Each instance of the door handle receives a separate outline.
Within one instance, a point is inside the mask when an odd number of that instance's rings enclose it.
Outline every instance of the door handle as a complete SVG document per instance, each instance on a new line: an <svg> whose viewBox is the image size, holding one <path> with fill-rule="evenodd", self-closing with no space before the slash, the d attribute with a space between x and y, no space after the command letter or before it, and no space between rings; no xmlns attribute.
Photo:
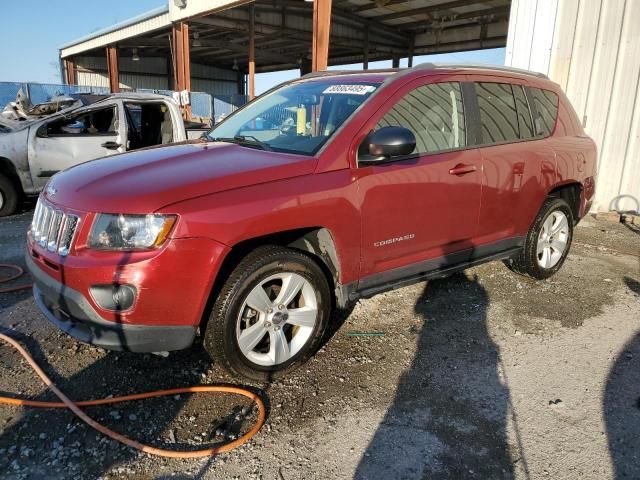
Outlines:
<svg viewBox="0 0 640 480"><path fill-rule="evenodd" d="M474 165L457 164L457 165L449 170L449 174L454 175L460 176L466 174L474 172L477 170L476 166Z"/></svg>
<svg viewBox="0 0 640 480"><path fill-rule="evenodd" d="M112 150L115 150L122 146L118 143L114 141L108 141L101 144L101 147Z"/></svg>

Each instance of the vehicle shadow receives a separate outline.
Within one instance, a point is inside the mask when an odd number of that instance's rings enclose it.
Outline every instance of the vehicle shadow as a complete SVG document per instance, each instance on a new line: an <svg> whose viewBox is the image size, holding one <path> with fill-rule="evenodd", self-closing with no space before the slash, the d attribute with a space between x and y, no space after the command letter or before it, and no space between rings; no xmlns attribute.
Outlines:
<svg viewBox="0 0 640 480"><path fill-rule="evenodd" d="M422 478L436 479L445 478L513 478L515 462L522 461L526 472L526 463L516 447L509 444L506 431L508 415L512 415L508 388L503 375L499 348L492 340L487 327L488 296L484 287L475 279L459 273L445 279L429 281L415 306L415 311L422 319L423 325L418 337L416 354L411 365L400 379L394 400L364 454L355 474L355 479Z"/></svg>
<svg viewBox="0 0 640 480"><path fill-rule="evenodd" d="M609 373L603 399L603 413L606 426L609 451L614 473L613 478L620 479L640 478L640 331L628 341L620 354L616 359ZM640 299L640 281L627 276L624 280L628 288Z"/></svg>

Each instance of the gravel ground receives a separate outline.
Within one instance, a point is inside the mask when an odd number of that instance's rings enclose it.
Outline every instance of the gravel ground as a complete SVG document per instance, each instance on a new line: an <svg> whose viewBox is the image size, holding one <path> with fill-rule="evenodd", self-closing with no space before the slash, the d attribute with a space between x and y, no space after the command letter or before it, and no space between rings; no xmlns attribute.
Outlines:
<svg viewBox="0 0 640 480"><path fill-rule="evenodd" d="M637 228L585 218L576 231L575 243L563 269L549 281L535 282L513 274L497 261L442 280L419 284L362 301L349 313L335 317L333 335L311 361L285 379L269 385L248 385L265 396L269 410L267 423L252 442L228 454L205 460L172 460L140 454L102 437L66 411L0 407L0 478L162 479L167 478L259 478L280 480L322 478L493 478L538 478L573 479L640 478L640 232ZM198 346L167 358L106 351L78 343L57 331L39 314L29 292L0 295L0 327L10 327L59 386L75 400L204 383L233 383ZM247 431L256 414L238 397L201 395L172 397L86 409L94 418L119 431L156 446L185 449L214 444ZM54 399L12 349L0 344L0 391L40 399ZM27 204L22 214L0 221L0 263L23 263L24 233L32 215ZM349 332L380 332L381 336L350 336Z"/></svg>

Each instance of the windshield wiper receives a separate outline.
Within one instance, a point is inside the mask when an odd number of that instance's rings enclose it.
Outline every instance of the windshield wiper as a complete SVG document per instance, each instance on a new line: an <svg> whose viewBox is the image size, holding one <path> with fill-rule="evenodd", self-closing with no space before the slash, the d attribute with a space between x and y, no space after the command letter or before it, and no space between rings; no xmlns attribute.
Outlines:
<svg viewBox="0 0 640 480"><path fill-rule="evenodd" d="M267 143L263 142L252 136L241 135L237 135L232 138L228 137L209 137L212 141L217 142L221 142L232 143L252 147L257 147L263 150L270 151L274 151Z"/></svg>
<svg viewBox="0 0 640 480"><path fill-rule="evenodd" d="M236 135L233 139L242 144L253 145L260 146L263 150L272 151L274 150L266 143L260 140L253 136L247 135Z"/></svg>

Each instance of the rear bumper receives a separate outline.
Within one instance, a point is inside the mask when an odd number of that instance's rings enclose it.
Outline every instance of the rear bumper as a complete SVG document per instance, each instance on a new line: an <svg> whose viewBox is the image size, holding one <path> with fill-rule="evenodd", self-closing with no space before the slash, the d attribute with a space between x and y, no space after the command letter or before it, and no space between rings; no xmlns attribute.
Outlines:
<svg viewBox="0 0 640 480"><path fill-rule="evenodd" d="M136 352L146 352L180 350L189 347L195 338L196 327L188 325L164 326L133 325L108 321L101 317L81 293L61 283L44 272L36 265L27 252L26 263L34 282L33 290L36 303L48 320L66 333L80 341L113 350L120 350Z"/></svg>

